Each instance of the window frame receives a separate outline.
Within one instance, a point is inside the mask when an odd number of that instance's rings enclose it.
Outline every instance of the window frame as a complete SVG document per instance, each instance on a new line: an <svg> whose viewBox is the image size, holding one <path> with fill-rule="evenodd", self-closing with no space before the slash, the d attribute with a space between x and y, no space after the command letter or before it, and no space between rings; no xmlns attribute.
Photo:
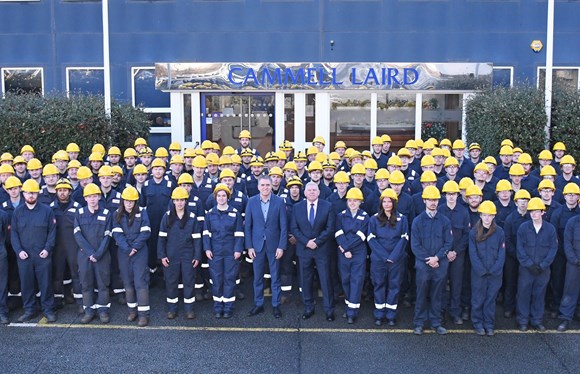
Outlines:
<svg viewBox="0 0 580 374"><path fill-rule="evenodd" d="M498 69L506 70L510 70L510 86L508 87L512 88L514 84L514 67L512 66L494 66L493 65L492 70ZM492 86L493 84L493 76L492 78Z"/></svg>
<svg viewBox="0 0 580 374"><path fill-rule="evenodd" d="M45 94L44 67L34 66L36 67L2 67L0 70L0 76L2 93L2 97L5 97L6 92L5 81L4 74L5 76L5 71L10 70L31 70L38 69L40 70L41 78L41 95L44 96Z"/></svg>
<svg viewBox="0 0 580 374"><path fill-rule="evenodd" d="M580 66L553 66L552 69L555 70L576 70L578 73L577 90L580 90ZM539 86L540 80L540 73L542 70L546 71L546 66L539 66L537 67L536 76L536 88L540 89L541 87Z"/></svg>
<svg viewBox="0 0 580 374"><path fill-rule="evenodd" d="M155 66L131 66L131 103L134 108L136 107L135 84L135 75L137 70L155 70ZM167 113L171 114L171 100L169 107L143 107L142 109L144 113L160 113L165 114ZM171 133L171 126L167 127L162 127L150 126L150 133Z"/></svg>
<svg viewBox="0 0 580 374"><path fill-rule="evenodd" d="M100 70L104 71L104 67L91 66L89 67L75 66L65 67L65 87L67 98L70 97L70 81L69 72L72 70Z"/></svg>

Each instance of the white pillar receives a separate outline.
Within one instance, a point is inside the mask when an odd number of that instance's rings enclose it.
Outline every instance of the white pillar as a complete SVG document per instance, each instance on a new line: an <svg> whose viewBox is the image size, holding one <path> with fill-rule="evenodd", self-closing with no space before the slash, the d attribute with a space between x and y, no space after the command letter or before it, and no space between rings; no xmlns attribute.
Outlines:
<svg viewBox="0 0 580 374"><path fill-rule="evenodd" d="M416 96L415 117L415 139L421 139L421 134L422 114L422 100L423 96L422 93L417 93Z"/></svg>
<svg viewBox="0 0 580 374"><path fill-rule="evenodd" d="M285 109L284 92L275 92L275 116L274 120L275 126L275 143L278 147L283 143L285 136Z"/></svg>
<svg viewBox="0 0 580 374"><path fill-rule="evenodd" d="M321 136L325 139L326 143L324 150L328 155L330 148L331 150L330 139L330 95L327 93L315 93L315 123L316 129L315 136ZM310 141L313 139L309 139L306 141Z"/></svg>
<svg viewBox="0 0 580 374"><path fill-rule="evenodd" d="M546 138L544 143L548 147L550 133L551 121L552 99L552 95L553 49L554 19L554 0L548 0L547 23L546 52L546 63L545 86L545 110L547 118L545 129Z"/></svg>
<svg viewBox="0 0 580 374"><path fill-rule="evenodd" d="M109 28L108 5L108 0L102 0L102 11L103 33L103 55L104 77L104 106L105 114L109 119L111 115L111 86L110 67L109 44Z"/></svg>
<svg viewBox="0 0 580 374"><path fill-rule="evenodd" d="M171 142L179 142L185 149L184 140L184 118L183 113L184 103L183 94L179 92L170 92L170 102L171 124Z"/></svg>
<svg viewBox="0 0 580 374"><path fill-rule="evenodd" d="M190 143L190 147L194 147L197 142L200 142L201 136L201 93L195 91L191 93L191 108L192 114L191 112L192 124L192 142Z"/></svg>
<svg viewBox="0 0 580 374"><path fill-rule="evenodd" d="M377 103L378 97L377 93L371 93L371 104L370 111L371 109L370 118L370 130L369 149L373 150L372 149L372 139L377 136Z"/></svg>
<svg viewBox="0 0 580 374"><path fill-rule="evenodd" d="M306 146L306 142L305 138L306 134L306 118L305 114L306 100L305 93L294 93L294 117L294 148L296 153L299 151L305 150Z"/></svg>

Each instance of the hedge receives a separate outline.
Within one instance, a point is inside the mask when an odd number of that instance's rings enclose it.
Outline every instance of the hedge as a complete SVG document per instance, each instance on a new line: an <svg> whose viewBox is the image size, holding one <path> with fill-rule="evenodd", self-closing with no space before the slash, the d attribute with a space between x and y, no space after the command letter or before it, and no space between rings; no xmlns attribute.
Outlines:
<svg viewBox="0 0 580 374"><path fill-rule="evenodd" d="M9 152L14 155L18 154L21 147L26 144L32 145L36 152L36 157L45 162L49 161L52 155L59 149L65 149L66 145L71 142L77 143L81 149L81 158L88 157L93 143L100 143L107 147L115 145L123 149L131 146L137 137L148 138L150 124L146 113L127 104L116 102L112 103L110 122L104 113L104 100L102 96L88 95L71 95L67 97L62 94L54 93L41 96L34 94L6 94L5 98L0 101L0 148L2 152Z"/></svg>
<svg viewBox="0 0 580 374"><path fill-rule="evenodd" d="M567 147L567 152L573 156L577 162L580 162L580 92L575 90L560 88L556 88L553 93L552 108L551 131L551 136L550 141L551 145L558 141L564 142Z"/></svg>

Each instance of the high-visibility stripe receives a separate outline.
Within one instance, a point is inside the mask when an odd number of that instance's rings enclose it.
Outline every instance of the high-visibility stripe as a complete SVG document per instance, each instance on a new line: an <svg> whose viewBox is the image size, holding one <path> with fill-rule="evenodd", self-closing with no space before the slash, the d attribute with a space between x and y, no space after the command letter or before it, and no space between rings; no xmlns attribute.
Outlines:
<svg viewBox="0 0 580 374"><path fill-rule="evenodd" d="M63 280L63 285L67 285L72 283L72 279L65 279L67 280Z"/></svg>
<svg viewBox="0 0 580 374"><path fill-rule="evenodd" d="M93 306L84 306L83 304L83 309L94 309L92 310L97 309L97 305L95 304L91 305Z"/></svg>
<svg viewBox="0 0 580 374"><path fill-rule="evenodd" d="M392 305L387 303L386 302L385 306L387 309L396 310L397 308L397 304Z"/></svg>
<svg viewBox="0 0 580 374"><path fill-rule="evenodd" d="M234 237L244 237L244 232L241 232L238 231L234 232Z"/></svg>
<svg viewBox="0 0 580 374"><path fill-rule="evenodd" d="M403 239L409 240L409 238L407 233L405 233L401 235L401 238L405 238Z"/></svg>
<svg viewBox="0 0 580 374"><path fill-rule="evenodd" d="M213 284L213 280L211 279L209 279L209 283L212 284Z"/></svg>
<svg viewBox="0 0 580 374"><path fill-rule="evenodd" d="M150 268L149 271L151 274L155 273L157 271L157 267L153 268Z"/></svg>
<svg viewBox="0 0 580 374"><path fill-rule="evenodd" d="M208 230L204 230L203 233L204 236L207 236L211 238L212 237L212 233Z"/></svg>
<svg viewBox="0 0 580 374"><path fill-rule="evenodd" d="M344 234L344 232L341 228L341 230L338 230L335 234L335 238L339 236Z"/></svg>
<svg viewBox="0 0 580 374"><path fill-rule="evenodd" d="M78 299L82 299L83 295L81 294L79 294L73 293L73 298Z"/></svg>
<svg viewBox="0 0 580 374"><path fill-rule="evenodd" d="M142 228L141 226L140 232L151 231L151 228L148 226L143 226Z"/></svg>
<svg viewBox="0 0 580 374"><path fill-rule="evenodd" d="M359 309L360 307L360 303L352 303L347 300L345 300L345 302L347 306L348 307L352 309Z"/></svg>
<svg viewBox="0 0 580 374"><path fill-rule="evenodd" d="M116 227L112 229L111 232L114 233L123 233L123 229L120 227Z"/></svg>
<svg viewBox="0 0 580 374"><path fill-rule="evenodd" d="M95 306L97 309L100 308L110 308L111 304L109 303L105 305L95 304Z"/></svg>
<svg viewBox="0 0 580 374"><path fill-rule="evenodd" d="M178 302L178 298L168 298L165 300L169 303L176 304Z"/></svg>
<svg viewBox="0 0 580 374"><path fill-rule="evenodd" d="M372 233L370 233L367 238L367 241L370 241L372 239L377 237Z"/></svg>
<svg viewBox="0 0 580 374"><path fill-rule="evenodd" d="M8 293L8 297L20 297L22 296L20 292L15 294L11 293Z"/></svg>
<svg viewBox="0 0 580 374"><path fill-rule="evenodd" d="M246 256L245 261L249 263L253 263L253 259L252 259L248 257L247 258Z"/></svg>
<svg viewBox="0 0 580 374"><path fill-rule="evenodd" d="M290 291L292 290L292 286L281 286L281 291Z"/></svg>
<svg viewBox="0 0 580 374"><path fill-rule="evenodd" d="M199 284L196 283L194 287L196 288L194 289L200 289L204 287L204 284L203 283Z"/></svg>
<svg viewBox="0 0 580 374"><path fill-rule="evenodd" d="M186 304L190 304L195 302L195 297L191 297L193 298L184 298L184 303Z"/></svg>
<svg viewBox="0 0 580 374"><path fill-rule="evenodd" d="M131 303L127 302L127 307L131 308L135 308L139 305L135 302L136 303Z"/></svg>
<svg viewBox="0 0 580 374"><path fill-rule="evenodd" d="M137 308L139 312L149 311L150 310L150 306L138 306Z"/></svg>
<svg viewBox="0 0 580 374"><path fill-rule="evenodd" d="M222 302L223 300L223 298L222 297L214 296L213 297L213 301L216 302Z"/></svg>
<svg viewBox="0 0 580 374"><path fill-rule="evenodd" d="M384 309L386 306L386 304L376 304L375 302L375 308L378 309Z"/></svg>
<svg viewBox="0 0 580 374"><path fill-rule="evenodd" d="M165 232L161 232L160 230L159 235L161 237L167 237L167 233Z"/></svg>
<svg viewBox="0 0 580 374"><path fill-rule="evenodd" d="M234 295L233 297L227 298L223 297L222 300L224 303L233 302L237 299L236 298Z"/></svg>
<svg viewBox="0 0 580 374"><path fill-rule="evenodd" d="M64 294L54 294L54 298L64 298Z"/></svg>
<svg viewBox="0 0 580 374"><path fill-rule="evenodd" d="M75 227L73 231L73 234L77 234L76 233L81 231L81 228L79 227Z"/></svg>
<svg viewBox="0 0 580 374"><path fill-rule="evenodd" d="M202 263L201 266L203 268L209 268L209 264L205 263Z"/></svg>
<svg viewBox="0 0 580 374"><path fill-rule="evenodd" d="M242 281L238 278L237 280L236 278L236 284L240 284L241 282Z"/></svg>
<svg viewBox="0 0 580 374"><path fill-rule="evenodd" d="M107 229L104 233L104 236L111 236L111 232L108 230Z"/></svg>
<svg viewBox="0 0 580 374"><path fill-rule="evenodd" d="M271 274L264 274L264 278L267 279L271 279Z"/></svg>
<svg viewBox="0 0 580 374"><path fill-rule="evenodd" d="M201 233L193 233L192 236L193 239L197 239L201 238Z"/></svg>
<svg viewBox="0 0 580 374"><path fill-rule="evenodd" d="M41 292L40 291L36 293L36 297L41 297Z"/></svg>
<svg viewBox="0 0 580 374"><path fill-rule="evenodd" d="M363 234L360 230L356 232L356 236L357 234L361 239L364 242L366 239L366 237L364 233Z"/></svg>
<svg viewBox="0 0 580 374"><path fill-rule="evenodd" d="M184 285L180 283L179 285L178 283L178 289L183 289L184 287Z"/></svg>
<svg viewBox="0 0 580 374"><path fill-rule="evenodd" d="M127 291L123 288L121 289L113 289L113 292L116 294L123 293Z"/></svg>

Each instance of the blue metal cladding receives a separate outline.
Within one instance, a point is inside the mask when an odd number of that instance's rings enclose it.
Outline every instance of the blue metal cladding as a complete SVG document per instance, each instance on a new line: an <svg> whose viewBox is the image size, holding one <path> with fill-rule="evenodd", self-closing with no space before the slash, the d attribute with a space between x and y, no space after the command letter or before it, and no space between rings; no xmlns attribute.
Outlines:
<svg viewBox="0 0 580 374"><path fill-rule="evenodd" d="M539 39L545 43L547 2L538 0L500 1L472 0L423 1L403 0L348 1L340 0L250 0L228 1L172 0L155 1L111 0L109 5L112 88L114 96L123 100L131 101L131 66L152 66L154 62L245 61L296 61L471 62L485 62L514 67L516 79L535 81L537 67L545 64L545 49L535 54L529 47L532 40ZM102 23L100 2L88 1L41 0L37 2L0 3L0 67L44 67L45 92L65 89L65 67L102 66ZM554 62L556 66L580 66L580 1L556 1L555 14Z"/></svg>

